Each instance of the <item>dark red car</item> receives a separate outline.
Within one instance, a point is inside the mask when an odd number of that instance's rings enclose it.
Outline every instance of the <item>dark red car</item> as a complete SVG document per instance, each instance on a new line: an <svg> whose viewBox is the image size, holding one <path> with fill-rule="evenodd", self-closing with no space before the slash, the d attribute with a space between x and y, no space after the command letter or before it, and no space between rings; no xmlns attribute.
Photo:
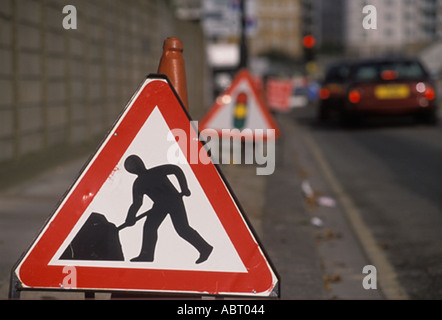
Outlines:
<svg viewBox="0 0 442 320"><path fill-rule="evenodd" d="M333 110L338 111L344 123L353 123L362 115L374 114L381 115L395 115L412 114L429 124L435 124L437 120L437 105L435 87L429 74L418 60L403 58L386 58L382 59L373 59L350 63L343 63L332 66L327 73L320 92L319 117L325 120Z"/></svg>

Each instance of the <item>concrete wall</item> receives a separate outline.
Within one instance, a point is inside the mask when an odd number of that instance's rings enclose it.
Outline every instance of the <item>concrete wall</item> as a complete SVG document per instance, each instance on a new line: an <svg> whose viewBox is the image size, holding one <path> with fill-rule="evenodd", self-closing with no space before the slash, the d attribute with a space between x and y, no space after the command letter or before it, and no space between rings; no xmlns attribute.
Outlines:
<svg viewBox="0 0 442 320"><path fill-rule="evenodd" d="M205 72L203 35L199 25L176 20L166 1L160 0L1 0L0 5L0 163L17 161L30 154L43 153L59 146L76 146L103 137L145 76L156 72L161 54L164 39L169 36L178 36L184 41L190 111L198 116L204 108L204 78ZM64 30L62 23L66 15L62 11L65 5L74 5L77 10L77 30Z"/></svg>

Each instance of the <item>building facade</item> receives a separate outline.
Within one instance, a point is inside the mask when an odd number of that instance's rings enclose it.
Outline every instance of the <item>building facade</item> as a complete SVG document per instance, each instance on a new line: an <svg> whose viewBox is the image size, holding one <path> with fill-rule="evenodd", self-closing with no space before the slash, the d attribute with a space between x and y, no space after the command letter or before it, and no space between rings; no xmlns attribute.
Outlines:
<svg viewBox="0 0 442 320"><path fill-rule="evenodd" d="M300 57L302 53L302 32L301 23L302 9L300 0L249 0L256 1L256 14L257 24L256 31L249 40L250 54L256 56L273 50L281 52L293 57Z"/></svg>
<svg viewBox="0 0 442 320"><path fill-rule="evenodd" d="M344 7L345 24L344 33L344 37L347 51L358 54L367 55L377 53L394 53L413 52L441 38L441 18L442 0L437 0L346 0ZM376 7L377 29L365 29L362 24L363 20L368 15L363 13L363 9L367 4Z"/></svg>

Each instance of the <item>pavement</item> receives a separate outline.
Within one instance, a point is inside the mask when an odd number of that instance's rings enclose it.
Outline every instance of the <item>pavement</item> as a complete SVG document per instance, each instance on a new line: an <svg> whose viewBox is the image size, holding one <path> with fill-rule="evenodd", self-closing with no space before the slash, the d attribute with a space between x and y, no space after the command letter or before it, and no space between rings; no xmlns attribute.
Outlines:
<svg viewBox="0 0 442 320"><path fill-rule="evenodd" d="M339 299L386 299L380 283L376 289L364 290L362 283L365 276L362 272L363 267L371 263L361 240L355 232L346 215L346 209L326 178L309 137L288 115L281 114L276 116L284 136L277 141L276 156L276 170L271 176L257 176L255 165L220 165L221 170L239 201L276 269L281 279L281 299L289 300L296 299L320 300ZM89 156L75 159L42 173L33 179L7 189L0 191L0 285L0 299L8 299L10 273L13 266L37 235L40 229L56 208L63 195L75 180ZM23 291L21 299L84 299L84 293L41 292ZM99 299L109 299L109 294L95 295Z"/></svg>

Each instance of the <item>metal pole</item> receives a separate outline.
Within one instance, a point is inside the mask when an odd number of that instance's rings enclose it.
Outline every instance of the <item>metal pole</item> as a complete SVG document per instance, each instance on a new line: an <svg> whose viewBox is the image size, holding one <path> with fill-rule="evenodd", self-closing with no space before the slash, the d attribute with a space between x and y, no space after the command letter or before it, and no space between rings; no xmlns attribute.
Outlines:
<svg viewBox="0 0 442 320"><path fill-rule="evenodd" d="M246 0L240 0L240 24L241 28L240 33L240 58L239 69L247 68L248 64L248 51L246 35L246 8L245 4Z"/></svg>
<svg viewBox="0 0 442 320"><path fill-rule="evenodd" d="M14 266L12 273L11 272L10 285L8 299L13 300L19 300L20 298L20 292L19 288L21 287L21 284L15 273L15 268Z"/></svg>

